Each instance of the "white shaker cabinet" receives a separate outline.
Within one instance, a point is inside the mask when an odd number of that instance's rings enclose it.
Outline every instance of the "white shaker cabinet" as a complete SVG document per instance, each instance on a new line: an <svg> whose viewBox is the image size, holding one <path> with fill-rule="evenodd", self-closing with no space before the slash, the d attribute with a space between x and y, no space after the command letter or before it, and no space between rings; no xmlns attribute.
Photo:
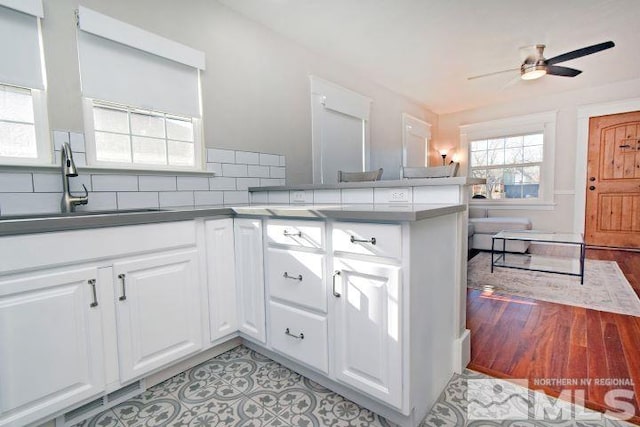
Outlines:
<svg viewBox="0 0 640 427"><path fill-rule="evenodd" d="M50 269L19 276L6 276L0 279L0 426L22 426L38 420L44 414L61 410L70 405L99 394L104 388L102 325L101 309L110 302L98 301L96 286L109 286L109 283L97 283L97 269L93 267L67 267L63 269Z"/></svg>
<svg viewBox="0 0 640 427"><path fill-rule="evenodd" d="M241 333L262 343L266 342L265 323L265 297L263 256L262 221L258 219L236 218L234 222L236 266L236 276L238 319L239 329Z"/></svg>
<svg viewBox="0 0 640 427"><path fill-rule="evenodd" d="M194 248L189 250L165 252L118 261L113 264L115 293L120 379L123 383L183 357L196 352L202 348L202 331L197 262L197 252Z"/></svg>
<svg viewBox="0 0 640 427"><path fill-rule="evenodd" d="M331 319L333 339L333 369L336 379L352 386L391 405L400 408L403 402L402 335L402 322L401 267L359 260L335 258L332 285Z"/></svg>
<svg viewBox="0 0 640 427"><path fill-rule="evenodd" d="M233 218L211 220L205 221L207 278L210 332L210 341L213 342L238 330L236 299L235 258Z"/></svg>

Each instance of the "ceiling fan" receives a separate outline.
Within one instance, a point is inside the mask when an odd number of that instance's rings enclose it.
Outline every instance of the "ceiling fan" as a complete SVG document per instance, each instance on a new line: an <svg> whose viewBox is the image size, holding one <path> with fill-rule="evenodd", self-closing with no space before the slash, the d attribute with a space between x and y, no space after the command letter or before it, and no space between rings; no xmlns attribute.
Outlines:
<svg viewBox="0 0 640 427"><path fill-rule="evenodd" d="M524 80L533 80L541 77L546 74L567 77L575 77L581 73L581 70L555 65L556 64L585 56L611 48L615 46L614 42L609 41L602 43L586 47L562 54L546 60L543 55L545 45L540 44L528 47L521 48L521 52L526 55L523 62L520 67L511 69L474 76L467 78L471 80L498 74L520 70L520 77Z"/></svg>

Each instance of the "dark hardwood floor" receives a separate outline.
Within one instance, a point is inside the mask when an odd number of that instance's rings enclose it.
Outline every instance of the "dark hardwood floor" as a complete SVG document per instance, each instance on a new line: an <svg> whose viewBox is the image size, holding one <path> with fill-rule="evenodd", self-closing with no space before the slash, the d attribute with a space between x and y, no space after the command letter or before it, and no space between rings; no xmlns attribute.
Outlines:
<svg viewBox="0 0 640 427"><path fill-rule="evenodd" d="M570 390L573 395L584 389L585 406L601 411L615 410L611 403L612 393L606 401L606 393L613 389L626 389L633 393L632 398L621 397L617 399L634 405L635 415L630 421L640 425L640 317L617 314L523 298L486 295L481 291L468 289L467 324L471 332L471 362L468 368L501 378L528 378L530 388L538 389L557 397L563 389ZM638 295L640 295L640 252L589 249L586 254L589 259L615 260ZM602 384L602 379L619 379L634 385L612 385ZM565 385L551 383L556 379L565 379Z"/></svg>

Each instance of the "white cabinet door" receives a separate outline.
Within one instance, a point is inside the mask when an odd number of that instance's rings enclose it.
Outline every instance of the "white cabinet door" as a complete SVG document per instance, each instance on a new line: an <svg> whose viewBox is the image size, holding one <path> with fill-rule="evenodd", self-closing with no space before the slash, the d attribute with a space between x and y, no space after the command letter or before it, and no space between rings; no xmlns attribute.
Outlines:
<svg viewBox="0 0 640 427"><path fill-rule="evenodd" d="M264 343L266 339L265 330L265 303L264 280L262 224L260 219L244 219L234 219L236 266L236 275L239 330L246 335Z"/></svg>
<svg viewBox="0 0 640 427"><path fill-rule="evenodd" d="M335 272L332 293L332 325L334 352L334 374L337 379L398 408L402 407L402 342L401 271L400 267L377 263L335 258L334 264Z"/></svg>
<svg viewBox="0 0 640 427"><path fill-rule="evenodd" d="M238 330L236 302L235 257L233 219L221 219L205 221L207 273L210 332L210 338L212 342Z"/></svg>
<svg viewBox="0 0 640 427"><path fill-rule="evenodd" d="M197 251L194 249L177 252L165 252L114 263L114 281L116 300L120 376L121 382L125 382L202 349L202 331L197 262Z"/></svg>
<svg viewBox="0 0 640 427"><path fill-rule="evenodd" d="M99 394L104 389L104 375L101 310L106 302L95 300L94 286L106 286L111 284L90 282L98 278L96 268L68 268L64 270L46 270L18 277L0 279L0 426L24 426L71 405Z"/></svg>

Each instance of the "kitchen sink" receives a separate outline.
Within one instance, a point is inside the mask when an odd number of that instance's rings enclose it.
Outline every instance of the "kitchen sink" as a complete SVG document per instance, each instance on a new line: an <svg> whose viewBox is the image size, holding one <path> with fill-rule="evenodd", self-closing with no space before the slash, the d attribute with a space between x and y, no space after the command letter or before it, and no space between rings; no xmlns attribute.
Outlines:
<svg viewBox="0 0 640 427"><path fill-rule="evenodd" d="M46 219L49 218L57 218L80 217L89 216L110 215L146 213L165 211L165 209L153 208L143 208L141 209L106 210L94 211L83 211L63 213L48 213L36 214L14 215L0 216L0 221L17 220Z"/></svg>

